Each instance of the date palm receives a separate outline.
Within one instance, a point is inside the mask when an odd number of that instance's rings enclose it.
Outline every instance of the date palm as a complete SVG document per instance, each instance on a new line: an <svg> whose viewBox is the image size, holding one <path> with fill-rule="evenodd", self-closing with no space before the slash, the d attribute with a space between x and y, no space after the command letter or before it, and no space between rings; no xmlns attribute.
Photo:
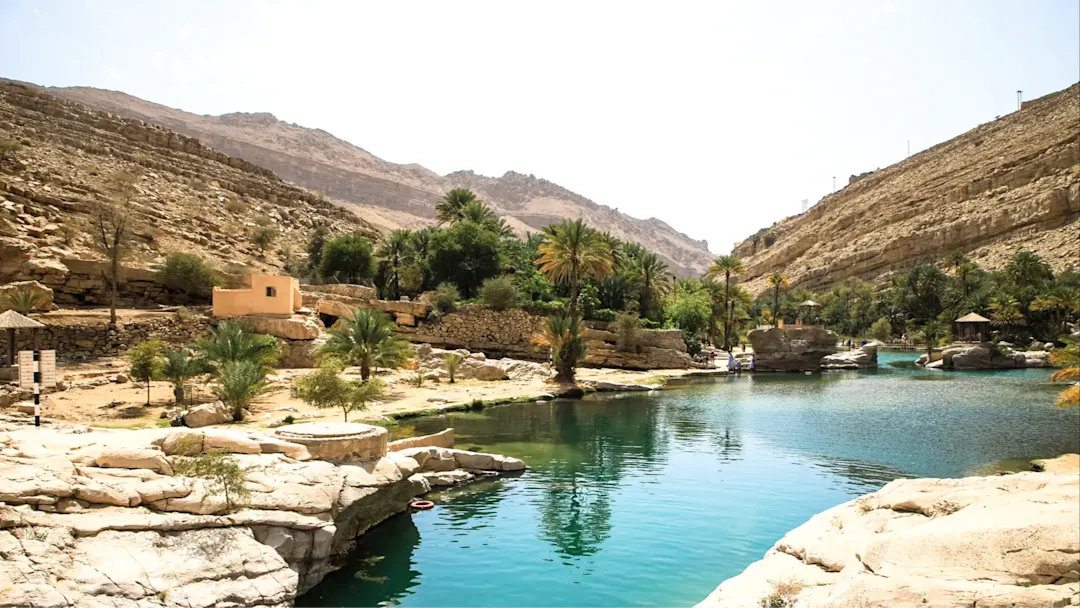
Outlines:
<svg viewBox="0 0 1080 608"><path fill-rule="evenodd" d="M1016 298L1009 296L1003 296L993 300L989 306L992 312L991 319L1005 327L1010 328L1020 324L1024 319L1020 306Z"/></svg>
<svg viewBox="0 0 1080 608"><path fill-rule="evenodd" d="M337 357L349 364L360 366L362 381L370 379L372 367L379 366L393 368L398 367L408 359L411 353L411 347L407 341L393 333L395 326L383 313L367 308L361 308L356 310L352 317L343 319L340 328L327 329L328 341L317 350L317 354Z"/></svg>
<svg viewBox="0 0 1080 608"><path fill-rule="evenodd" d="M451 224L461 219L461 214L463 209L468 203L475 202L482 202L471 190L464 188L455 188L445 193L442 199L437 202L435 208L437 225L441 226L447 224Z"/></svg>
<svg viewBox="0 0 1080 608"><path fill-rule="evenodd" d="M162 376L173 385L175 403L180 406L184 399L184 391L186 382L191 378L210 371L210 369L204 360L194 355L190 350L182 349L178 350L168 350L164 352L165 363L162 369Z"/></svg>
<svg viewBox="0 0 1080 608"><path fill-rule="evenodd" d="M779 271L775 271L767 279L768 284L773 287L774 292L773 307L772 312L774 327L778 327L780 318L780 290L789 285L789 279Z"/></svg>
<svg viewBox="0 0 1080 608"><path fill-rule="evenodd" d="M4 307L15 311L25 316L30 314L45 302L46 298L46 293L40 290L29 287L24 287L19 289L11 291L5 298L3 303Z"/></svg>
<svg viewBox="0 0 1080 608"><path fill-rule="evenodd" d="M266 371L281 356L277 341L273 336L252 333L236 322L224 321L210 331L210 336L195 342L194 349L201 359L212 365L215 373L219 372L222 365L228 362L251 361Z"/></svg>
<svg viewBox="0 0 1080 608"><path fill-rule="evenodd" d="M730 291L732 278L740 275L746 270L740 258L734 255L724 255L718 257L708 269L706 275L711 278L724 276L724 305L725 309L730 309L730 313L726 310L724 316L724 350L730 350L731 346L730 335L730 329L733 322L734 305L731 301L731 295Z"/></svg>
<svg viewBox="0 0 1080 608"><path fill-rule="evenodd" d="M535 262L543 274L555 284L568 284L570 288L569 316L576 317L579 283L582 276L591 276L599 278L612 270L614 263L613 254L608 244L598 232L587 226L583 220L577 219L547 226L544 230L545 240L538 248L539 256Z"/></svg>
<svg viewBox="0 0 1080 608"><path fill-rule="evenodd" d="M633 272L640 284L640 310L642 315L647 317L653 306L662 296L668 292L671 286L671 275L667 266L655 253L647 252L632 259L631 266Z"/></svg>
<svg viewBox="0 0 1080 608"><path fill-rule="evenodd" d="M1030 306L1032 311L1049 311L1053 316L1055 324L1055 329L1060 329L1062 325L1062 314L1067 319L1070 314L1080 313L1080 288L1060 286L1061 285L1052 288L1035 299Z"/></svg>
<svg viewBox="0 0 1080 608"><path fill-rule="evenodd" d="M491 208L479 201L471 201L462 207L457 221L468 221L476 224L494 232L504 239L513 235L513 231L502 219L497 216Z"/></svg>
<svg viewBox="0 0 1080 608"><path fill-rule="evenodd" d="M556 372L556 381L564 383L573 383L575 378L575 370L580 359L584 357L586 350L585 342L582 336L582 326L580 320L576 317L557 314L548 318L543 324L539 332L533 339L533 343L539 346L545 346L549 348L552 365Z"/></svg>
<svg viewBox="0 0 1080 608"><path fill-rule="evenodd" d="M412 232L407 229L397 229L390 232L376 252L376 256L380 259L386 278L389 293L383 296L387 299L397 299L400 295L400 275L402 270L414 261L414 253L412 246Z"/></svg>
<svg viewBox="0 0 1080 608"><path fill-rule="evenodd" d="M1080 406L1080 341L1077 337L1072 335L1062 338L1066 346L1054 350L1051 355L1051 363L1056 367L1060 368L1051 375L1050 380L1054 382L1071 382L1071 386L1063 390L1056 399L1055 405L1060 408L1070 408Z"/></svg>
<svg viewBox="0 0 1080 608"><path fill-rule="evenodd" d="M937 345L939 340L945 335L945 326L939 321L935 319L931 319L925 323L920 332L920 337L926 342L927 350L927 363L930 363L932 359L932 349Z"/></svg>

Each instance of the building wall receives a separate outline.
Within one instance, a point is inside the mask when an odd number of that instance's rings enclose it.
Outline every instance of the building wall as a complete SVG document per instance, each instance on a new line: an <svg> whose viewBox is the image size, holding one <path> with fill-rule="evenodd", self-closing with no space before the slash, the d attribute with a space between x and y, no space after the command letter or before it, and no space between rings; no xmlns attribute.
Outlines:
<svg viewBox="0 0 1080 608"><path fill-rule="evenodd" d="M291 315L293 311L302 307L302 297L297 279L287 276L263 275L251 275L250 280L251 287L246 289L227 289L215 288L213 292L213 316L218 317L225 317L247 315ZM267 296L268 289L272 289L275 295Z"/></svg>

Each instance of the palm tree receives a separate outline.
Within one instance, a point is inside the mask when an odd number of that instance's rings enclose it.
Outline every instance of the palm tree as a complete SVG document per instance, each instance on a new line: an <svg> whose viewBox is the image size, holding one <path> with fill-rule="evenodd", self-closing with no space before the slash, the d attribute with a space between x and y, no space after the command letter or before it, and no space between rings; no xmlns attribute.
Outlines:
<svg viewBox="0 0 1080 608"><path fill-rule="evenodd" d="M548 318L542 326L540 331L533 339L533 344L549 347L552 365L556 371L556 381L566 383L573 383L575 378L575 370L578 362L585 354L586 348L582 333L581 321L576 317L557 314Z"/></svg>
<svg viewBox="0 0 1080 608"><path fill-rule="evenodd" d="M993 300L989 306L992 312L990 319L1009 329L1021 323L1024 319L1020 306L1016 298L1009 296L1001 296Z"/></svg>
<svg viewBox="0 0 1080 608"><path fill-rule="evenodd" d="M767 281L774 289L774 299L772 312L774 327L778 327L780 317L780 301L779 297L781 288L788 286L790 280L779 271L776 271L768 277Z"/></svg>
<svg viewBox="0 0 1080 608"><path fill-rule="evenodd" d="M1051 311L1056 329L1061 329L1063 324L1063 313L1066 319L1072 312L1080 312L1080 288L1062 286L1058 285L1043 293L1032 302L1030 307L1032 311Z"/></svg>
<svg viewBox="0 0 1080 608"><path fill-rule="evenodd" d="M217 378L217 385L214 390L220 400L231 408L234 421L243 420L245 410L255 398L267 392L271 389L266 380L266 370L255 360L232 360L223 362L218 369Z"/></svg>
<svg viewBox="0 0 1080 608"><path fill-rule="evenodd" d="M1055 401L1055 405L1060 408L1070 408L1080 406L1080 341L1074 334L1061 339L1066 343L1063 348L1055 349L1051 354L1051 361L1054 366L1060 368L1049 377L1052 382L1072 382L1072 384L1061 392Z"/></svg>
<svg viewBox="0 0 1080 608"><path fill-rule="evenodd" d="M327 330L328 341L317 350L317 354L335 356L340 358L351 365L359 365L361 369L361 379L366 382L371 375L372 366L381 366L391 368L398 367L408 359L411 351L408 341L394 334L394 323L380 312L367 308L359 308L354 312L353 316L342 320L341 327Z"/></svg>
<svg viewBox="0 0 1080 608"><path fill-rule="evenodd" d="M46 293L38 289L31 287L24 287L12 291L5 297L4 306L23 315L29 315L43 303L46 299Z"/></svg>
<svg viewBox="0 0 1080 608"><path fill-rule="evenodd" d="M1006 276L1016 285L1022 287L1037 286L1053 278L1052 268L1039 256L1027 250L1023 250L1016 253L1004 269Z"/></svg>
<svg viewBox="0 0 1080 608"><path fill-rule="evenodd" d="M390 232L385 240L376 252L376 256L380 258L385 272L388 290L388 294L384 295L384 299L397 299L400 295L400 274L404 267L412 263L414 256L414 252L412 248L412 232L407 229L397 229Z"/></svg>
<svg viewBox="0 0 1080 608"><path fill-rule="evenodd" d="M460 211L458 218L452 222L463 221L467 221L472 222L499 235L502 238L507 238L513 235L512 229L506 224L504 220L498 217L491 208L479 201L471 201L463 206Z"/></svg>
<svg viewBox="0 0 1080 608"><path fill-rule="evenodd" d="M646 252L633 258L631 269L640 282L640 304L639 309L643 317L648 317L654 302L670 290L671 276L667 266L654 252Z"/></svg>
<svg viewBox="0 0 1080 608"><path fill-rule="evenodd" d="M706 276L713 278L723 275L725 288L724 295L724 302L725 312L723 321L724 325L724 350L730 350L731 346L730 337L730 330L733 320L734 304L731 300L730 295L731 279L740 275L744 272L745 268L740 258L734 255L722 255L716 259L706 272ZM726 311L730 308L731 314Z"/></svg>
<svg viewBox="0 0 1080 608"><path fill-rule="evenodd" d="M193 355L192 351L186 349L168 350L164 352L165 363L161 373L173 386L175 404L181 405L184 399L184 391L186 382L191 378L210 371L205 361Z"/></svg>
<svg viewBox="0 0 1080 608"><path fill-rule="evenodd" d="M545 242L538 247L539 257L535 262L543 274L554 283L570 285L569 313L570 317L576 317L579 282L582 274L599 278L613 269L614 261L611 249L598 232L587 226L583 220L577 219L547 226L544 230Z"/></svg>
<svg viewBox="0 0 1080 608"><path fill-rule="evenodd" d="M446 193L441 200L437 202L435 208L437 225L441 226L447 224L451 224L460 219L462 210L469 202L481 202L471 190L464 188L454 188Z"/></svg>
<svg viewBox="0 0 1080 608"><path fill-rule="evenodd" d="M432 274L428 259L431 252L431 239L436 230L434 227L429 226L422 229L412 232L410 245L414 253L415 261L419 264L421 272L421 291L427 291L433 288L432 282L433 282Z"/></svg>
<svg viewBox="0 0 1080 608"><path fill-rule="evenodd" d="M931 319L925 323L920 332L921 338L926 342L927 350L927 363L931 362L933 347L937 345L938 341L945 334L945 327L941 322L935 319Z"/></svg>
<svg viewBox="0 0 1080 608"><path fill-rule="evenodd" d="M199 340L194 344L194 349L201 359L213 365L213 371L220 372L221 366L227 362L252 361L265 371L281 356L277 341L273 336L251 333L238 323L224 320L217 327L210 330L210 337Z"/></svg>

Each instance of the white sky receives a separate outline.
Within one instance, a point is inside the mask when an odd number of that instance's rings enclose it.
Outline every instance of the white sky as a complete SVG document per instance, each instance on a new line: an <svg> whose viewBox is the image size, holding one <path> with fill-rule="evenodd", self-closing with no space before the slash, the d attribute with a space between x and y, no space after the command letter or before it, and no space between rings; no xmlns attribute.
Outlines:
<svg viewBox="0 0 1080 608"><path fill-rule="evenodd" d="M117 90L196 113L269 111L282 120L324 129L387 160L421 164L440 173L469 168L490 176L513 170L546 178L592 199L641 218L655 216L724 254L735 242L818 199L852 175L903 159L909 138L913 153L1015 109L1017 88L1031 98L1064 88L1080 79L1080 4L1076 0L895 2L408 2L74 1L0 0L0 76L55 86L83 85Z"/></svg>

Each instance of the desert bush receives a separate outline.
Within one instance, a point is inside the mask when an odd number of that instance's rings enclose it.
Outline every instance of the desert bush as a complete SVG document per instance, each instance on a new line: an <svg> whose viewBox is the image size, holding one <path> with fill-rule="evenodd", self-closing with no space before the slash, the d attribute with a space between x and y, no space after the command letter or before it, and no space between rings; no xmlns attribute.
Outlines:
<svg viewBox="0 0 1080 608"><path fill-rule="evenodd" d="M222 451L212 451L207 453L189 456L175 456L171 463L175 475L204 479L208 495L224 495L228 511L244 505L250 497L250 491L246 488L247 472L232 455Z"/></svg>
<svg viewBox="0 0 1080 608"><path fill-rule="evenodd" d="M41 305L46 298L46 293L41 290L30 287L24 287L8 293L3 302L0 302L0 310L7 309L14 310L23 315L29 315Z"/></svg>
<svg viewBox="0 0 1080 608"><path fill-rule="evenodd" d="M166 287L182 293L186 296L195 296L201 298L209 298L215 285L220 284L220 278L216 270L200 257L196 255L180 252L174 252L169 254L162 269L157 273L159 279Z"/></svg>
<svg viewBox="0 0 1080 608"><path fill-rule="evenodd" d="M449 383L455 383L457 369L464 358L457 353L451 352L444 355L444 360L449 376Z"/></svg>
<svg viewBox="0 0 1080 608"><path fill-rule="evenodd" d="M225 203L225 208L230 212L236 214L244 213L248 208L247 204L237 199L231 199ZM204 188L205 184L203 184Z"/></svg>
<svg viewBox="0 0 1080 608"><path fill-rule="evenodd" d="M254 225L261 227L267 227L272 225L273 221L269 216L263 214L259 214L253 218Z"/></svg>
<svg viewBox="0 0 1080 608"><path fill-rule="evenodd" d="M449 312L454 310L457 302L460 300L460 294L457 288L453 283L447 282L443 282L438 285L435 291L435 306L443 312Z"/></svg>
<svg viewBox="0 0 1080 608"><path fill-rule="evenodd" d="M769 595L762 598L759 602L760 608L790 608L794 606L798 594L805 588L805 584L793 578L786 581L771 581L772 591Z"/></svg>
<svg viewBox="0 0 1080 608"><path fill-rule="evenodd" d="M518 292L511 278L507 276L501 276L499 277L491 278L484 281L481 288L481 297L482 301L493 309L499 311L512 307L518 302Z"/></svg>
<svg viewBox="0 0 1080 608"><path fill-rule="evenodd" d="M261 252L265 252L266 249L270 247L278 235L278 231L272 227L261 227L254 230L251 237L252 242Z"/></svg>
<svg viewBox="0 0 1080 608"><path fill-rule="evenodd" d="M18 151L21 146L19 141L12 139L0 139L0 159L5 159L13 157L16 151Z"/></svg>
<svg viewBox="0 0 1080 608"><path fill-rule="evenodd" d="M343 379L340 375L344 368L343 362L337 357L326 357L321 361L317 371L295 380L296 395L306 403L318 408L341 408L346 423L350 412L366 409L369 403L378 399L382 396L384 388L382 381L374 377L366 381L352 381Z"/></svg>
<svg viewBox="0 0 1080 608"><path fill-rule="evenodd" d="M614 330L617 335L616 349L625 352L633 352L637 350L638 344L640 339L641 323L639 316L635 313L617 313L614 323Z"/></svg>

